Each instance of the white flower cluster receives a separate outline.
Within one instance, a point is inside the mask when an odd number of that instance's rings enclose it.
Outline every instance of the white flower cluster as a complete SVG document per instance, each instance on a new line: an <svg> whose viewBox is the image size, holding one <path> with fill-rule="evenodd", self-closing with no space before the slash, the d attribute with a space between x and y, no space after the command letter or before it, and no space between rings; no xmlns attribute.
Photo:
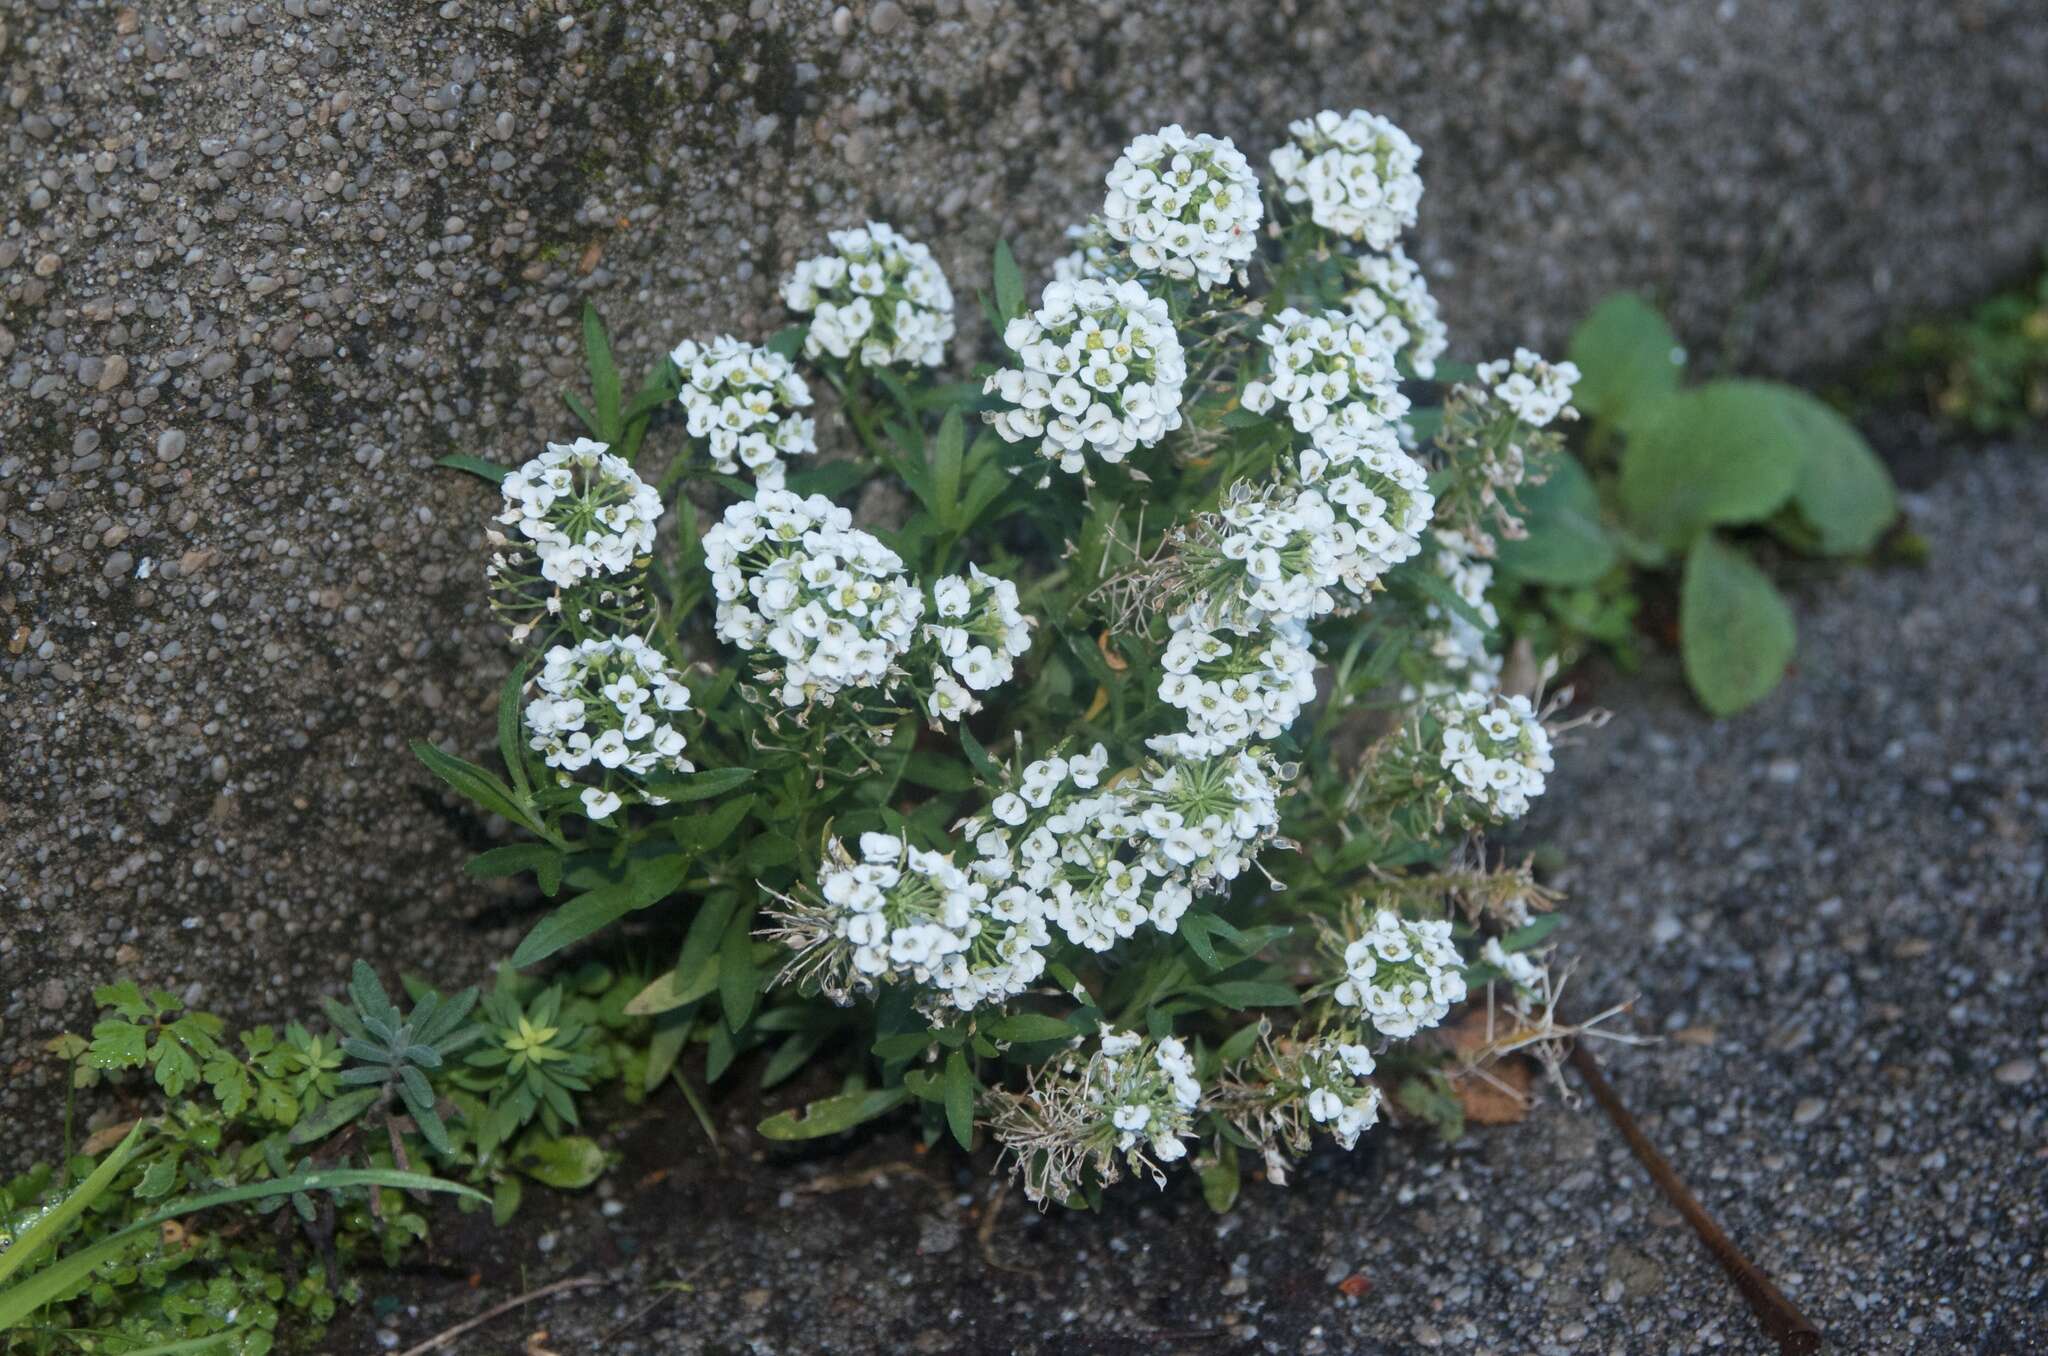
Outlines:
<svg viewBox="0 0 2048 1356"><path fill-rule="evenodd" d="M912 645L925 604L922 595L905 576L901 558L869 533L851 527L851 513L819 495L800 497L788 491L763 489L753 501L736 501L704 536L703 547L717 597L716 632L721 639L749 651L765 647L784 661L779 700L792 708L831 698L843 689L886 686L897 661Z"/></svg>
<svg viewBox="0 0 2048 1356"><path fill-rule="evenodd" d="M1337 1003L1359 1008L1382 1035L1401 1040L1442 1022L1453 1004L1464 1000L1467 990L1462 971L1463 962L1451 938L1452 925L1448 920L1413 921L1385 909L1378 911L1368 932L1348 945L1343 954L1346 976L1333 993Z"/></svg>
<svg viewBox="0 0 2048 1356"><path fill-rule="evenodd" d="M571 444L547 444L547 451L505 476L500 485L505 505L495 521L515 529L531 543L543 579L563 589L593 577L625 574L643 566L654 548L656 525L662 511L661 496L603 443L581 437ZM504 568L494 561L491 572L495 576Z"/></svg>
<svg viewBox="0 0 2048 1356"><path fill-rule="evenodd" d="M1290 141L1273 151L1269 159L1288 203L1309 203L1312 221L1336 234L1382 250L1391 246L1405 229L1414 225L1423 185L1417 170L1422 152L1405 132L1384 118L1356 108L1343 116L1330 109L1290 124Z"/></svg>
<svg viewBox="0 0 2048 1356"><path fill-rule="evenodd" d="M1135 1033L1104 1031L1099 1038L1099 1057L1089 1065L1086 1098L1102 1112L1114 1132L1116 1148L1128 1154L1147 1153L1160 1162L1176 1162L1187 1154L1185 1139L1193 1135L1193 1116L1202 1096L1192 1056L1178 1039L1168 1037L1152 1043Z"/></svg>
<svg viewBox="0 0 2048 1356"><path fill-rule="evenodd" d="M1332 420L1351 428L1388 425L1406 415L1410 402L1400 393L1394 348L1362 322L1335 310L1312 316L1290 306L1261 329L1260 340L1267 350L1268 375L1247 385L1241 401L1246 409L1262 415L1277 401L1285 405L1295 430L1310 433Z"/></svg>
<svg viewBox="0 0 2048 1356"><path fill-rule="evenodd" d="M1389 568L1416 554L1432 501L1426 491L1397 482L1381 486L1399 494L1382 493L1374 488L1377 475L1362 465L1321 485L1238 492L1205 520L1191 549L1196 587L1176 625L1195 624L1250 634L1268 626L1308 623L1370 596L1374 581ZM1403 469L1403 482L1414 479Z"/></svg>
<svg viewBox="0 0 2048 1356"><path fill-rule="evenodd" d="M1014 789L996 796L987 813L961 825L980 857L969 869L991 887L993 905L1007 917L1037 917L1057 925L1072 943L1103 952L1148 921L1170 933L1193 897L1186 884L1164 863L1127 860L1130 846L1142 831L1129 793L1100 789L1108 751L1098 743L1085 755L1047 757L1027 765Z"/></svg>
<svg viewBox="0 0 2048 1356"><path fill-rule="evenodd" d="M1508 953L1498 937L1487 939L1481 949L1480 959L1498 969L1519 998L1530 997L1542 988L1547 978L1546 968L1527 952Z"/></svg>
<svg viewBox="0 0 2048 1356"><path fill-rule="evenodd" d="M1351 261L1363 286L1345 297L1345 305L1392 351L1405 354L1414 373L1425 380L1434 376L1437 358L1448 348L1448 332L1422 272L1397 242L1383 254L1366 254Z"/></svg>
<svg viewBox="0 0 2048 1356"><path fill-rule="evenodd" d="M1460 689L1485 694L1497 690L1504 660L1487 650L1484 631L1461 614L1431 602L1426 613L1437 624L1429 639L1430 657L1444 674L1445 682L1426 684L1416 695L1432 697ZM1433 533L1439 547L1431 562L1432 568L1485 623L1488 628L1497 629L1500 623L1496 607L1487 595L1493 581L1493 569L1469 535L1447 528L1436 528Z"/></svg>
<svg viewBox="0 0 2048 1356"><path fill-rule="evenodd" d="M1164 301L1149 296L1139 283L1088 279L1048 284L1037 312L1010 320L1003 340L1020 357L1021 367L1004 369L988 377L984 391L999 395L1010 407L983 416L1007 442L1038 441L1037 452L1069 473L1082 472L1088 452L1110 464L1121 462L1134 448L1152 446L1180 425L1185 356Z"/></svg>
<svg viewBox="0 0 2048 1356"><path fill-rule="evenodd" d="M908 240L888 224L871 221L861 228L830 232L828 238L835 252L799 262L784 285L784 301L794 312L811 315L803 351L814 360L822 353L844 360L857 352L861 363L872 368L903 364L940 365L947 342L955 335L954 301L947 279L926 245Z"/></svg>
<svg viewBox="0 0 2048 1356"><path fill-rule="evenodd" d="M1510 819L1526 813L1529 801L1545 790L1545 774L1553 768L1550 738L1527 697L1518 695L1503 700L1479 692L1457 692L1435 710L1443 729L1440 765L1452 774L1459 787L1489 815Z"/></svg>
<svg viewBox="0 0 2048 1356"><path fill-rule="evenodd" d="M1098 220L1083 224L1070 225L1063 234L1074 247L1070 252L1055 259L1052 266L1053 280L1072 284L1087 279L1106 279L1115 277L1119 272L1129 272L1132 266L1126 254L1116 249L1106 230Z"/></svg>
<svg viewBox="0 0 2048 1356"><path fill-rule="evenodd" d="M1174 749L1192 756L1213 756L1257 739L1278 739L1315 695L1314 662L1305 631L1295 626L1278 627L1256 638L1231 638L1190 624L1172 634L1161 663L1165 671L1157 692L1163 700L1187 713L1188 731L1175 742Z"/></svg>
<svg viewBox="0 0 2048 1356"><path fill-rule="evenodd" d="M956 720L981 708L976 695L1011 679L1017 658L1029 651L1032 620L1021 612L1015 583L988 574L970 563L968 576L946 576L932 585L932 621L924 627L924 635L934 643L944 664L933 665L933 691L927 702L927 713L935 720Z"/></svg>
<svg viewBox="0 0 2048 1356"><path fill-rule="evenodd" d="M1328 1128L1342 1149L1352 1150L1363 1131L1378 1122L1380 1103L1379 1089L1367 1080L1377 1067L1369 1050L1363 1045L1328 1036L1313 1040L1301 1053L1298 1067L1305 1108L1312 1121Z"/></svg>
<svg viewBox="0 0 2048 1356"><path fill-rule="evenodd" d="M1125 244L1137 268L1179 280L1193 280L1202 290L1227 284L1233 272L1253 256L1264 212L1254 171L1229 139L1203 134L1188 135L1177 123L1135 139L1109 171L1103 219L1108 235Z"/></svg>
<svg viewBox="0 0 2048 1356"><path fill-rule="evenodd" d="M690 692L661 654L641 638L630 635L616 638L592 639L551 648L534 683L538 693L524 707L524 721L530 733L529 747L556 771L558 784L568 788L593 762L606 774L616 771L640 777L658 771L680 774L695 770L683 756L686 744L683 732L668 718L689 710ZM580 795L585 815L596 822L607 819L625 802L606 775L604 786L586 786ZM667 803L663 797L642 791L637 798L656 805Z"/></svg>
<svg viewBox="0 0 2048 1356"><path fill-rule="evenodd" d="M896 836L869 832L860 836L858 861L835 839L818 879L818 892L829 916L832 935L848 944L853 971L867 980L908 981L931 987L959 1010L1001 1000L1023 991L1044 969L1042 949L1049 941L1042 919L1032 916L1002 918L1000 906L991 910L987 886L938 853L917 849Z"/></svg>
<svg viewBox="0 0 2048 1356"><path fill-rule="evenodd" d="M1507 407L1522 423L1538 429L1545 426L1568 410L1572 391L1582 373L1569 361L1552 364L1526 348L1517 348L1513 357L1480 364L1476 370L1477 380L1484 385L1492 399Z"/></svg>
<svg viewBox="0 0 2048 1356"><path fill-rule="evenodd" d="M1264 845L1277 835L1280 782L1269 763L1248 751L1240 750L1212 758L1179 758L1146 778L1134 796L1143 837L1140 864L1155 878L1186 882L1195 892L1219 891L1243 872ZM1152 910L1154 925L1171 933L1185 907L1185 892L1176 892L1177 904L1166 922L1159 919L1168 908L1156 899Z"/></svg>
<svg viewBox="0 0 2048 1356"><path fill-rule="evenodd" d="M816 452L814 421L796 412L814 403L807 385L788 360L777 353L724 336L703 345L687 339L670 353L681 379L680 399L690 437L705 440L716 470L735 475L744 465L763 489L781 489L785 479L784 458Z"/></svg>

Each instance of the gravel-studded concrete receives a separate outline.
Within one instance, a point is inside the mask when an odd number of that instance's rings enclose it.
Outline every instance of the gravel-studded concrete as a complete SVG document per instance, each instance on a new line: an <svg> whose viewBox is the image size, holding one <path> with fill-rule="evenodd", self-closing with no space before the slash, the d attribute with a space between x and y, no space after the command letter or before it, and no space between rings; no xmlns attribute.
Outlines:
<svg viewBox="0 0 2048 1356"><path fill-rule="evenodd" d="M649 5L293 0L257 5L38 1L0 6L0 722L0 1117L38 1121L55 1088L24 1056L50 1030L88 1020L90 983L124 970L250 1017L301 1007L359 951L454 976L501 951L509 936L452 872L477 826L444 816L403 747L410 736L474 745L503 664L480 613L480 489L428 465L451 449L514 459L565 425L554 392L574 370L575 317L585 296L600 301L638 364L686 333L771 326L772 279L828 226L878 213L933 241L967 297L999 231L1035 260L1099 195L1099 175L1128 135L1175 117L1264 149L1290 116L1329 103L1384 109L1423 141L1430 186L1419 241L1465 355L1520 339L1554 341L1594 295L1623 282L1669 290L1686 334L1704 348L1730 333L1768 367L1828 359L1904 305L1971 293L2048 236L2048 144L2041 139L2048 29L2029 0L1594 5L1526 0L1274 5L916 3Z"/></svg>
<svg viewBox="0 0 2048 1356"><path fill-rule="evenodd" d="M1530 836L1564 854L1585 1005L1640 992L1636 1029L1671 1038L1644 1051L1606 1051L1613 1081L1698 1195L1846 1355L2022 1356L2048 1347L2048 936L2048 670L2040 645L2048 624L2048 447L1987 454L1909 506L1937 552L1929 569L1854 575L1804 591L1802 672L1753 715L1718 725L1699 715L1668 672L1608 687L1613 724L1565 752ZM1104 1216L1035 1215L1012 1199L991 1232L992 1269L976 1237L989 1182L945 1149L921 1159L900 1131L876 1135L847 1155L730 1170L712 1161L683 1113L624 1135L629 1165L606 1184L618 1206L543 1204L524 1237L443 1242L446 1255L484 1270L483 1294L451 1281L409 1288L383 1335L409 1343L525 1285L589 1271L621 1282L500 1323L458 1351L502 1352L539 1327L552 1350L630 1353L1344 1353L1367 1356L1428 1350L1573 1356L1773 1351L1732 1289L1593 1108L1573 1114L1551 1103L1518 1129L1478 1132L1452 1147L1376 1131L1368 1154L1319 1156L1291 1189L1249 1184L1237 1213L1216 1220L1184 1178L1163 1196L1127 1188ZM878 1184L845 1185L864 1166L905 1164ZM651 1284L679 1277L692 1289L664 1298ZM725 1140L749 1145L736 1108ZM335 1341L367 1341L367 1320Z"/></svg>

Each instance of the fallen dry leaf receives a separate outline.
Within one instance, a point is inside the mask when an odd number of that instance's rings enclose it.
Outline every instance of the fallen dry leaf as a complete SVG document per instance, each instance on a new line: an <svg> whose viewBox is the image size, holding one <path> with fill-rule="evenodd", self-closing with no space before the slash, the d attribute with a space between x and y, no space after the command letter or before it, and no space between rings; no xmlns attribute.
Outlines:
<svg viewBox="0 0 2048 1356"><path fill-rule="evenodd" d="M1362 1273L1355 1273L1345 1277L1336 1287L1345 1295L1356 1298L1365 1294L1371 1290L1372 1282Z"/></svg>
<svg viewBox="0 0 2048 1356"><path fill-rule="evenodd" d="M1130 663L1112 648L1109 632L1105 630L1098 634L1098 648L1110 669L1115 672L1123 672L1128 670Z"/></svg>
<svg viewBox="0 0 2048 1356"><path fill-rule="evenodd" d="M1488 1012L1476 1007L1443 1032L1459 1063L1447 1071L1467 1122L1487 1126L1519 1123L1527 1114L1533 1077L1531 1062L1520 1054L1495 1058L1487 1052L1512 1034L1512 1026L1503 1014L1494 1014L1490 1041Z"/></svg>

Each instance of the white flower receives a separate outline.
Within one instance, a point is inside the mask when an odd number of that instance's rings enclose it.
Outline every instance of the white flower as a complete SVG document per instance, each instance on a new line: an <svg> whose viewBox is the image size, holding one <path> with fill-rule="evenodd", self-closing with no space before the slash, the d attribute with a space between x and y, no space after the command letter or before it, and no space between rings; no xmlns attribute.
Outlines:
<svg viewBox="0 0 2048 1356"><path fill-rule="evenodd" d="M762 489L779 489L784 481L786 457L813 454L816 450L814 421L796 412L813 404L808 386L784 356L724 335L704 345L688 339L670 353L681 382L679 399L685 411L687 432L706 446L716 471L737 475L743 466L752 471Z"/></svg>
<svg viewBox="0 0 2048 1356"><path fill-rule="evenodd" d="M1553 769L1550 738L1527 697L1519 695L1505 698L1464 690L1440 701L1432 710L1442 728L1439 764L1452 777L1446 793L1471 800L1488 817L1510 819L1526 813L1530 801L1545 790L1545 774Z"/></svg>
<svg viewBox="0 0 2048 1356"><path fill-rule="evenodd" d="M1402 231L1414 225L1423 184L1417 171L1421 152L1412 140L1389 120L1355 108L1346 115L1327 110L1290 124L1290 140L1271 153L1270 162L1289 204L1308 203L1314 223L1338 235L1383 251L1395 243Z"/></svg>
<svg viewBox="0 0 2048 1356"><path fill-rule="evenodd" d="M1136 139L1118 159L1106 178L1108 190L1102 220L1107 234L1127 247L1132 262L1142 271L1194 282L1202 290L1227 283L1233 272L1253 256L1263 215L1256 174L1230 140L1204 134L1188 135L1177 123Z"/></svg>
<svg viewBox="0 0 2048 1356"><path fill-rule="evenodd" d="M1344 297L1345 306L1392 351L1405 354L1414 373L1425 380L1435 376L1436 360L1448 347L1447 330L1422 272L1397 243L1384 254L1365 254L1350 259L1350 268L1362 286Z"/></svg>
<svg viewBox="0 0 2048 1356"><path fill-rule="evenodd" d="M717 599L716 633L742 650L768 649L783 661L779 697L790 708L826 702L844 689L887 687L897 674L896 661L909 650L924 610L924 596L906 578L900 558L870 534L851 527L851 514L819 495L800 497L787 491L762 489L754 500L736 502L704 536L703 546Z"/></svg>
<svg viewBox="0 0 2048 1356"><path fill-rule="evenodd" d="M885 223L871 221L861 228L831 232L828 238L835 252L799 262L783 286L784 301L792 311L813 316L805 338L805 355L816 360L822 353L843 360L856 356L865 367L942 364L946 343L955 335L954 301L947 279L926 245L909 240Z"/></svg>
<svg viewBox="0 0 2048 1356"><path fill-rule="evenodd" d="M1505 406L1517 419L1533 428L1541 428L1561 416L1574 417L1569 405L1572 390L1582 376L1576 366L1569 361L1552 364L1526 348L1517 348L1513 357L1480 364L1476 370L1477 380L1483 385L1491 399Z"/></svg>
<svg viewBox="0 0 2048 1356"><path fill-rule="evenodd" d="M1311 315L1290 307L1283 310L1261 329L1259 338L1264 351L1266 375L1246 389L1243 404L1255 413L1264 413L1276 400L1284 405L1297 432L1308 433L1332 424L1374 432L1405 417L1410 401L1400 391L1395 356L1398 346L1360 320L1336 310Z"/></svg>
<svg viewBox="0 0 2048 1356"><path fill-rule="evenodd" d="M571 444L548 444L546 452L506 475L500 485L504 505L494 521L513 529L537 562L539 576L559 590L589 581L636 574L652 552L662 505L656 488L645 483L623 459L609 452L607 444L581 437ZM523 571L520 558L501 553L490 565L490 576L513 584Z"/></svg>
<svg viewBox="0 0 2048 1356"><path fill-rule="evenodd" d="M999 396L1006 405L983 416L1007 442L1035 442L1038 454L1071 473L1081 473L1089 456L1114 465L1138 447L1151 447L1180 425L1185 356L1164 301L1148 295L1138 281L1083 280L1048 284L1037 312L1014 318L1005 329L1005 340L1022 364L988 376L984 391Z"/></svg>
<svg viewBox="0 0 2048 1356"><path fill-rule="evenodd" d="M1347 945L1343 954L1346 976L1332 995L1339 1004L1359 1008L1381 1034L1401 1040L1442 1022L1452 1005L1465 999L1466 988L1462 973L1463 962L1451 940L1451 924L1446 920L1418 921L1405 919L1385 908L1376 914L1368 931ZM1331 1052L1341 1060L1341 1051Z"/></svg>
<svg viewBox="0 0 2048 1356"><path fill-rule="evenodd" d="M1314 662L1304 629L1287 623L1258 638L1236 640L1189 623L1172 633L1162 663L1166 671L1158 690L1161 699L1187 713L1188 732L1174 743L1175 749L1205 756L1223 753L1257 739L1275 739L1293 723L1303 706L1315 697Z"/></svg>
<svg viewBox="0 0 2048 1356"><path fill-rule="evenodd" d="M1366 1080L1374 1071L1374 1062L1363 1046L1324 1036L1312 1041L1301 1053L1297 1066L1305 1107L1312 1121L1329 1131L1343 1150L1353 1149L1361 1132L1377 1122L1380 1102L1379 1088Z"/></svg>
<svg viewBox="0 0 2048 1356"><path fill-rule="evenodd" d="M926 705L934 720L951 720L980 709L980 701L971 694L990 690L1013 677L1016 659L1029 651L1032 620L1021 613L1015 584L970 565L968 576L945 576L932 585L931 615L936 619L923 627L923 634L947 663L934 669L935 680L950 691L942 704L936 695ZM941 714L942 705L952 714Z"/></svg>
<svg viewBox="0 0 2048 1356"><path fill-rule="evenodd" d="M648 803L664 803L635 784L651 773L681 774L695 770L682 755L686 744L682 730L668 718L689 710L689 691L661 654L637 635L556 645L548 651L523 714L530 748L555 772L557 784L565 788L576 784L578 774L594 773L601 785L584 787L580 797L589 817L604 820L624 803L620 790Z"/></svg>

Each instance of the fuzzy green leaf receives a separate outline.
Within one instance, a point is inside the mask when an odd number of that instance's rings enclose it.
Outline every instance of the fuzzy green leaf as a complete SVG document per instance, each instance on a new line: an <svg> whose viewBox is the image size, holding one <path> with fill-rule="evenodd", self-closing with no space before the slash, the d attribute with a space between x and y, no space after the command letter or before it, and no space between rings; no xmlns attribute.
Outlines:
<svg viewBox="0 0 2048 1356"><path fill-rule="evenodd" d="M999 240L995 246L993 260L993 283L996 309L1001 320L1006 322L1020 314L1024 306L1025 285L1018 265L1007 240Z"/></svg>
<svg viewBox="0 0 2048 1356"><path fill-rule="evenodd" d="M1719 381L1659 399L1631 421L1617 491L1630 527L1675 549L1685 547L1710 525L1748 523L1769 517L1791 497L1802 470L1806 435L1783 386L1766 381Z"/></svg>
<svg viewBox="0 0 2048 1356"><path fill-rule="evenodd" d="M1518 491L1527 536L1499 541L1497 561L1503 572L1534 583L1558 587L1574 587L1592 583L1610 570L1619 559L1618 547L1602 522L1598 493L1578 461L1565 451L1532 459L1529 465L1529 481Z"/></svg>
<svg viewBox="0 0 2048 1356"><path fill-rule="evenodd" d="M1638 294L1624 292L1603 299L1573 336L1568 358L1581 369L1582 376L1573 393L1573 403L1588 416L1603 421L1626 421L1632 412L1677 389L1683 362L1681 346L1663 317Z"/></svg>
<svg viewBox="0 0 2048 1356"><path fill-rule="evenodd" d="M1804 458L1792 500L1800 515L1817 532L1819 548L1829 554L1854 554L1868 551L1897 517L1898 505L1890 474L1855 427L1833 409L1802 392L1788 391L1784 410L1804 442Z"/></svg>
<svg viewBox="0 0 2048 1356"><path fill-rule="evenodd" d="M1692 546L1685 566L1680 603L1680 635L1683 666L1689 682L1703 704L1716 715L1729 715L1760 700L1778 684L1795 649L1795 624L1789 608L1768 578L1739 551L1707 533Z"/></svg>
<svg viewBox="0 0 2048 1356"><path fill-rule="evenodd" d="M606 1163L606 1153L596 1142L584 1136L566 1136L558 1138L542 1138L531 1144L523 1144L511 1162L517 1170L547 1186L565 1190L575 1190L590 1186L602 1172Z"/></svg>
<svg viewBox="0 0 2048 1356"><path fill-rule="evenodd" d="M841 1132L885 1114L901 1104L909 1094L905 1087L851 1092L813 1102L804 1107L800 1118L795 1111L785 1111L764 1120L758 1126L759 1133L770 1139L788 1141L817 1138Z"/></svg>
<svg viewBox="0 0 2048 1356"><path fill-rule="evenodd" d="M948 1125L956 1141L963 1150L972 1150L974 1123L974 1108L977 1083L969 1062L961 1051L954 1051L947 1058L944 1077L944 1107Z"/></svg>

